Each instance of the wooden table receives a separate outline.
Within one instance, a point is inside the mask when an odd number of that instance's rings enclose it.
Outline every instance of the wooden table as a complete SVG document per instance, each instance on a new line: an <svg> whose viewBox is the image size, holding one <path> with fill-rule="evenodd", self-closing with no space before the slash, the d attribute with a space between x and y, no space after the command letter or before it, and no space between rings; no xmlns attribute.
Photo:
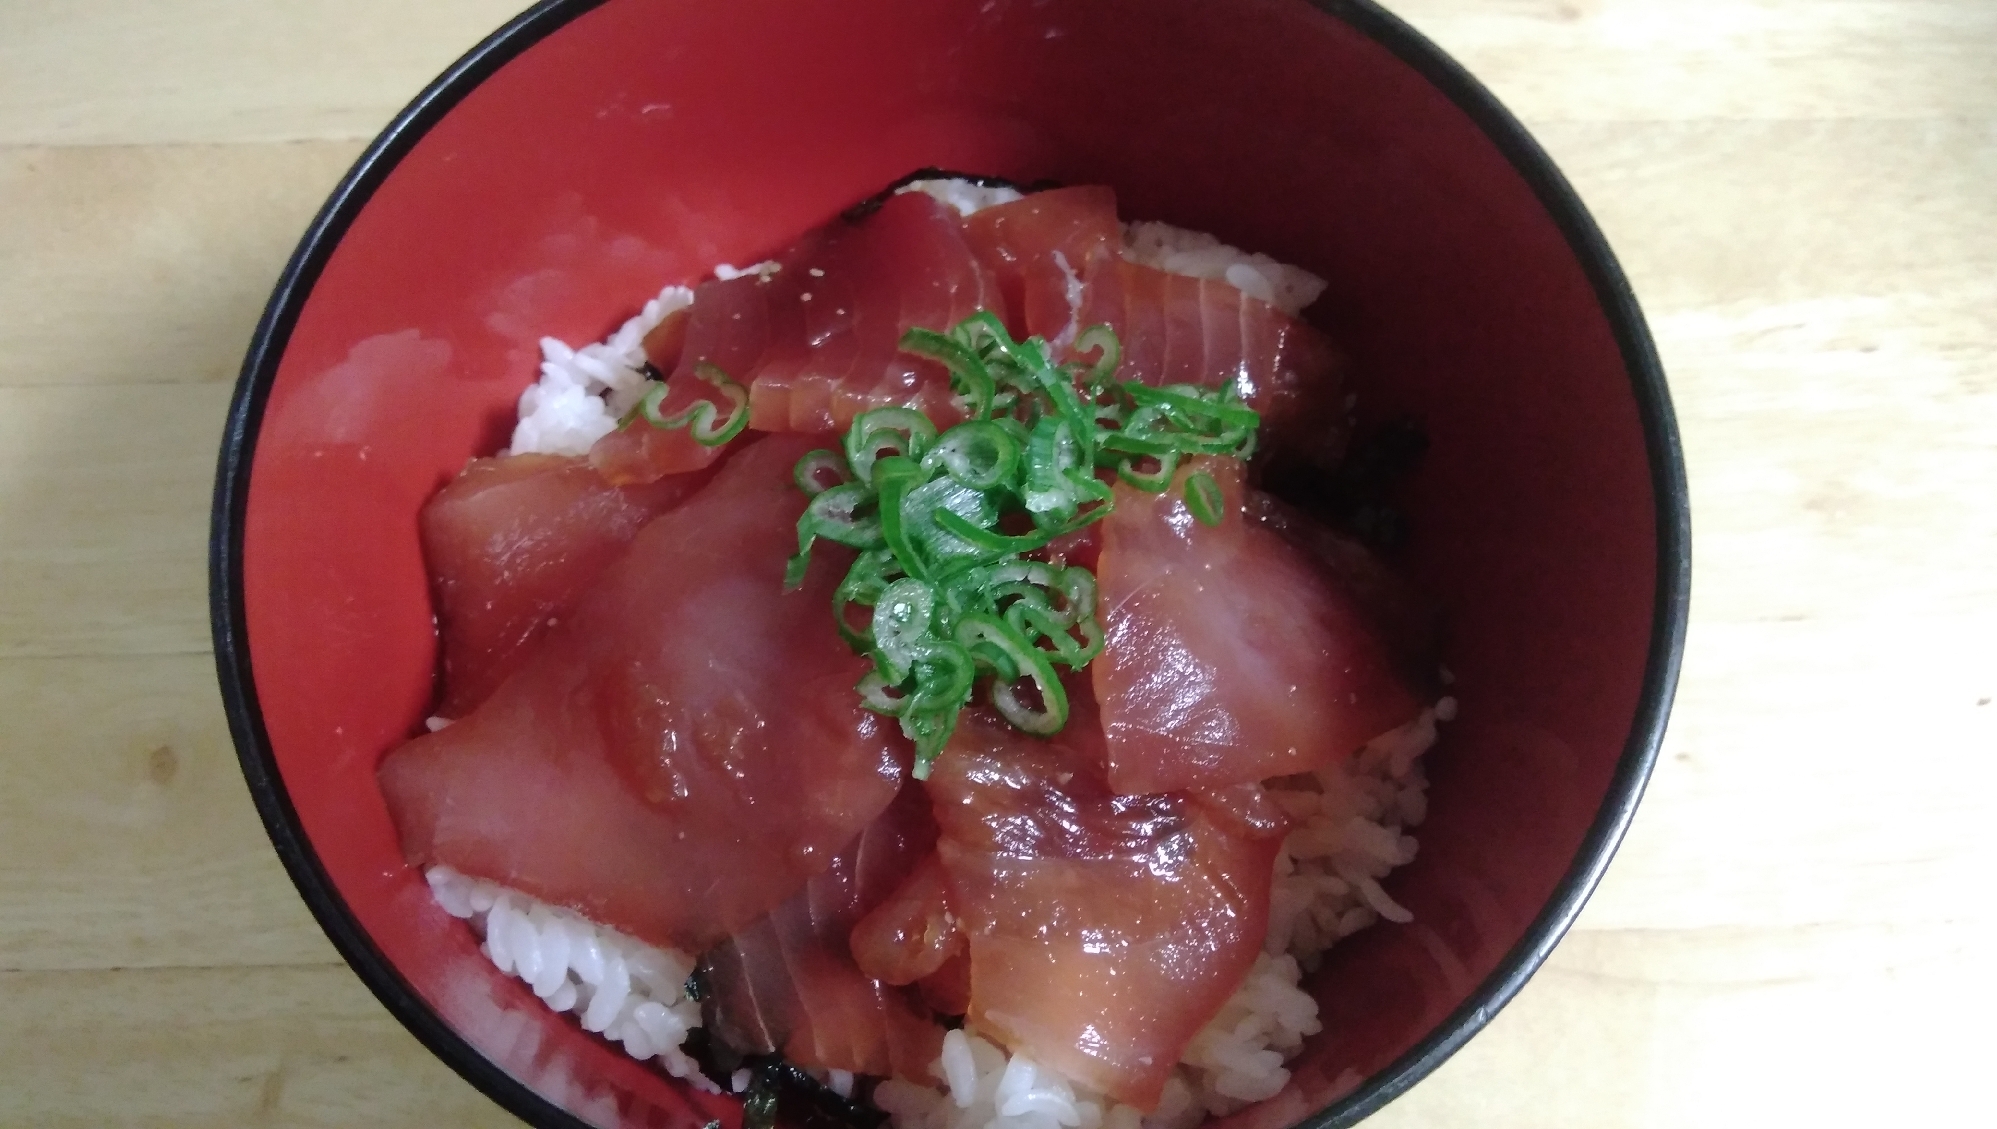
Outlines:
<svg viewBox="0 0 1997 1129"><path fill-rule="evenodd" d="M1689 456L1698 549L1692 635L1668 747L1630 839L1576 932L1487 1033L1373 1124L1392 1126L1647 1127L1994 1123L1987 1086L1997 916L1992 907L1997 698L1997 5L1987 0L1403 0L1398 9L1469 65L1535 130L1596 212L1643 298L1668 366ZM0 1125L498 1126L512 1123L391 1021L323 939L270 852L240 779L214 687L204 591L208 500L220 423L246 338L286 254L340 173L403 102L521 1L11 0L0 8Z"/></svg>

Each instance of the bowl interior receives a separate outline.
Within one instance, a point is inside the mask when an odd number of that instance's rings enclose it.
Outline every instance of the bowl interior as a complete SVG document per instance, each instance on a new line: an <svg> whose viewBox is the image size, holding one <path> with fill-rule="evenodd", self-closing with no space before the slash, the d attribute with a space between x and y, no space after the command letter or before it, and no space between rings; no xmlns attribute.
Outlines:
<svg viewBox="0 0 1997 1129"><path fill-rule="evenodd" d="M664 283L696 280L718 262L750 263L913 168L931 166L1116 187L1125 216L1166 219L1305 266L1331 281L1317 316L1357 357L1367 412L1414 411L1433 437L1431 455L1409 490L1412 571L1444 603L1461 716L1431 760L1431 811L1418 860L1389 883L1416 923L1366 932L1340 947L1312 983L1327 1022L1285 1093L1240 1120L1282 1126L1331 1104L1343 1123L1411 1079L1409 1053L1475 1027L1465 1005L1498 1000L1564 922L1543 920L1557 886L1605 861L1617 809L1633 802L1662 711L1652 635L1670 636L1656 497L1639 393L1597 286L1532 183L1449 93L1367 33L1400 34L1370 6L1279 0L1092 0L1088 3L931 0L842 4L614 0L540 10L412 115L308 244L246 379L249 466L246 510L220 537L240 540L241 620L229 635L249 650L245 762L276 767L260 800L308 898L379 993L440 1053L522 1114L555 1117L452 1041L447 1029L550 1103L601 1126L733 1122L734 1102L691 1095L543 1010L524 987L496 973L401 858L372 771L428 712L436 654L415 518L420 503L473 456L501 446L545 334L576 343L602 337Z"/></svg>

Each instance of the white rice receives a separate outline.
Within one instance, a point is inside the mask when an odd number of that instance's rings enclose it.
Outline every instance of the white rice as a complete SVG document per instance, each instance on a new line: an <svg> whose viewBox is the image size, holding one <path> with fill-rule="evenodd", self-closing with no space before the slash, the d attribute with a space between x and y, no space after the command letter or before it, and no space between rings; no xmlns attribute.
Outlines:
<svg viewBox="0 0 1997 1129"><path fill-rule="evenodd" d="M693 290L683 286L667 286L605 341L573 349L553 336L540 340L543 357L538 380L524 391L518 403L518 419L509 452L585 456L595 442L615 429L617 419L643 396L645 358L642 339L668 315L693 303Z"/></svg>
<svg viewBox="0 0 1997 1129"><path fill-rule="evenodd" d="M970 1031L957 1030L947 1033L935 1071L943 1085L934 1088L904 1079L885 1080L875 1088L874 1101L899 1129L953 1129L958 1126L990 1126L1008 1129L1138 1129L1144 1121L1136 1109L1106 1100L1104 1096L1037 1065L1025 1054L1008 1056L1000 1047Z"/></svg>
<svg viewBox="0 0 1997 1129"><path fill-rule="evenodd" d="M680 950L655 948L620 932L502 886L435 865L425 875L437 903L453 916L468 920L484 939L481 950L499 970L527 983L552 1010L577 1014L583 1028L621 1045L627 1054L641 1061L657 1058L669 1073L709 1093L721 1091L681 1049L688 1032L702 1023L699 1004L684 995L684 985L696 966L695 958Z"/></svg>
<svg viewBox="0 0 1997 1129"><path fill-rule="evenodd" d="M922 192L967 216L985 208L1022 199L1024 194L1007 186L987 186L963 179L948 178L944 179L928 179L913 181L897 189L896 193Z"/></svg>
<svg viewBox="0 0 1997 1129"><path fill-rule="evenodd" d="M685 286L668 286L604 342L573 348L556 338L542 338L540 378L521 395L509 452L583 456L644 393L642 338L669 314L693 303L693 291ZM1125 224L1125 259L1180 275L1224 281L1295 316L1325 289L1325 282L1305 270L1229 246L1210 235L1155 222ZM965 214L1023 198L1018 190L955 179L914 180L896 192L923 192ZM723 262L711 274L722 281L755 274L767 279L781 269L773 259L740 268ZM1070 306L1080 306L1079 264L1061 262L1070 279ZM1072 321L1053 343L1067 345L1078 327Z"/></svg>
<svg viewBox="0 0 1997 1129"><path fill-rule="evenodd" d="M714 279L726 281L753 275L766 282L781 271L781 264L775 260L765 260L746 267L738 268L726 263L716 265L712 272Z"/></svg>

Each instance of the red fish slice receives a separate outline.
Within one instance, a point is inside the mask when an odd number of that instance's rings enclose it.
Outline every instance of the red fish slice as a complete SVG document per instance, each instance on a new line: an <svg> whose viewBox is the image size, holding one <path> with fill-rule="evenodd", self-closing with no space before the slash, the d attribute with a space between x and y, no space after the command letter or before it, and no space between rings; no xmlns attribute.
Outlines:
<svg viewBox="0 0 1997 1129"><path fill-rule="evenodd" d="M947 374L939 365L899 351L900 336L911 327L946 329L982 308L1002 309L997 284L972 252L957 213L921 192L892 196L877 211L858 221L837 220L807 236L778 258L782 268L766 280L757 274L698 287L681 353L659 411L670 417L703 398L728 411L711 386L693 376L696 364L712 363L747 388L753 430L821 434L844 428L860 412L886 405L914 407L944 425L957 418ZM709 465L718 449L699 446L684 429L663 431L637 424L599 440L590 459L614 481L634 482Z"/></svg>
<svg viewBox="0 0 1997 1129"><path fill-rule="evenodd" d="M1345 361L1323 333L1222 281L1184 276L1133 263L1109 251L1099 251L1087 262L1079 325L1107 324L1117 332L1123 355L1117 378L1157 386L1185 384L1216 388L1235 381L1247 405L1262 414L1261 446L1327 464L1342 450L1346 429L1344 403Z"/></svg>
<svg viewBox="0 0 1997 1129"><path fill-rule="evenodd" d="M796 1066L875 1075L923 1076L940 1051L943 1033L908 991L873 979L860 970L847 944L855 924L894 893L924 857L933 859L936 828L922 787L908 784L891 807L833 860L831 867L771 913L711 950L704 959L711 994L708 1009L714 1032L740 1053L781 1053Z"/></svg>
<svg viewBox="0 0 1997 1129"><path fill-rule="evenodd" d="M1230 829L1186 794L1135 797L1115 796L1098 776L1100 734L1075 719L1050 742L1030 737L981 712L967 712L927 783L941 830L939 848L970 948L970 1022L1014 1051L1143 1110L1154 1108L1164 1083L1190 1041L1242 981L1262 947L1280 825L1253 835Z"/></svg>
<svg viewBox="0 0 1997 1129"><path fill-rule="evenodd" d="M447 719L464 716L530 655L534 644L651 519L679 504L707 480L705 474L669 476L642 487L621 488L610 485L583 460L539 454L476 460L426 503L419 516L419 529L436 603L443 656L443 698L436 712Z"/></svg>
<svg viewBox="0 0 1997 1129"><path fill-rule="evenodd" d="M1323 767L1416 715L1420 708L1371 622L1319 563L1276 532L1242 513L1242 464L1232 459L1194 459L1181 469L1170 491L1155 495L1120 483L1112 513L1103 521L1098 576L1104 651L1090 669L1106 738L1109 782L1118 793L1134 794L1241 784ZM1222 488L1222 522L1213 528L1194 520L1181 493L1187 475L1204 469Z"/></svg>
<svg viewBox="0 0 1997 1129"><path fill-rule="evenodd" d="M1080 186L1036 192L1019 200L982 209L963 220L966 236L981 261L992 271L1004 299L1007 326L1018 340L1037 334L1058 347L1065 347L1083 326L1076 324L1077 306L1082 294L1082 275L1097 252L1114 252L1123 242L1113 189L1103 186Z"/></svg>
<svg viewBox="0 0 1997 1129"><path fill-rule="evenodd" d="M832 555L814 564L801 591L783 592L782 575L805 500L791 482L791 467L810 441L778 436L749 446L691 500L645 527L514 676L467 718L391 752L378 773L407 858L420 865L442 863L572 909L651 942L699 952L745 926L797 892L892 801L906 767L907 749L891 724L861 709L852 688L867 666L826 626L827 607L844 563Z"/></svg>

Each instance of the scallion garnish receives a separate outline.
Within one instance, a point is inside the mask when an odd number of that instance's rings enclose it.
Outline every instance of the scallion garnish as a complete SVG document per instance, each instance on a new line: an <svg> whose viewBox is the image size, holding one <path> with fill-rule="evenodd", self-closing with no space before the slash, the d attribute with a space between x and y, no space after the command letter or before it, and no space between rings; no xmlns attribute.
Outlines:
<svg viewBox="0 0 1997 1129"><path fill-rule="evenodd" d="M1080 669L1102 652L1103 634L1096 616L1096 579L1086 568L1023 558L1102 518L1113 505L1106 473L1153 492L1167 489L1185 455L1251 456L1260 419L1231 384L1219 389L1114 381L1121 345L1109 326L1092 326L1077 337L1077 352L1096 360L1056 365L1042 338L1014 341L995 315L981 311L946 332L911 328L900 341L903 350L945 365L966 420L942 432L916 410L894 407L866 411L851 423L839 452L816 450L800 459L793 475L811 501L798 523L799 549L786 569L786 587L802 584L814 543L821 538L861 550L834 594L834 619L843 638L874 665L856 687L865 708L897 719L916 746L915 777L924 779L980 683L996 711L1022 731L1046 737L1061 730L1069 713L1059 669ZM1224 499L1212 475L1195 471L1185 479L1185 505L1201 523L1220 523Z"/></svg>
<svg viewBox="0 0 1997 1129"><path fill-rule="evenodd" d="M671 384L662 381L649 388L643 398L620 418L617 425L621 431L641 418L655 428L663 430L687 429L691 438L699 445L707 447L721 446L736 437L747 425L749 418L749 399L747 390L717 366L704 361L696 364L691 372L694 377L714 387L729 404L729 413L723 417L713 400L697 399L669 417L661 412Z"/></svg>
<svg viewBox="0 0 1997 1129"><path fill-rule="evenodd" d="M1204 471L1197 471L1188 476L1184 486L1184 495L1188 511L1200 522L1211 527L1221 524L1223 499L1218 485L1212 475Z"/></svg>

